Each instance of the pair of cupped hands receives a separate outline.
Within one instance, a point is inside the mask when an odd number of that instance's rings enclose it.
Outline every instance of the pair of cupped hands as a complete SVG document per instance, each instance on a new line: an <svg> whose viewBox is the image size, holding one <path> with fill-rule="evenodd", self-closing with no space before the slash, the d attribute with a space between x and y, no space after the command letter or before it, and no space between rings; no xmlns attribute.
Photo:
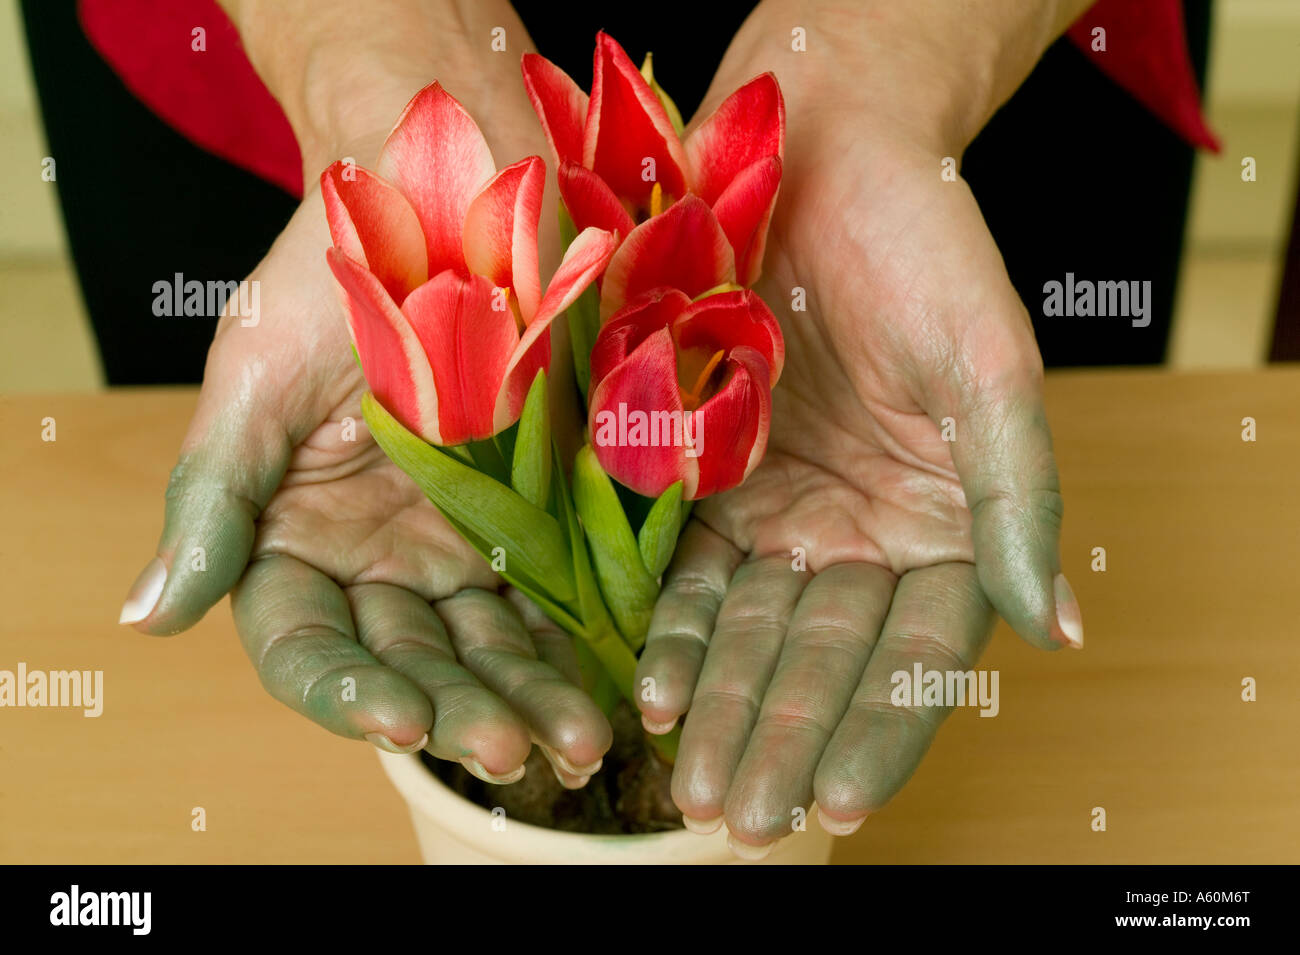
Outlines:
<svg viewBox="0 0 1300 955"><path fill-rule="evenodd" d="M989 639L995 609L1028 642L1045 650L1083 642L1078 607L1058 571L1061 498L1041 396L1042 368L1031 326L967 185L942 176L944 157L960 155L965 131L925 122L810 59L807 70L778 70L788 115L784 176L758 290L782 321L787 350L764 461L741 487L697 504L665 579L636 679L654 678L656 697L639 705L648 730L663 732L688 713L672 778L672 796L693 830L726 824L737 850L759 852L790 832L795 809L816 807L821 826L843 835L887 803L915 771L947 710L892 705L894 671L972 669ZM584 785L611 744L611 725L580 686L572 640L502 582L368 437L359 408L364 386L324 256L331 239L311 167L304 203L250 278L261 282L262 316L255 328L224 318L211 347L198 407L167 489L165 525L156 554L128 596L122 621L159 636L188 629L229 591L240 638L268 692L327 730L398 753L424 749L494 783L516 780L535 741L568 787ZM525 97L501 94L496 79L439 77L479 121L499 161L549 153ZM743 29L725 57L697 119L768 65ZM374 135L341 145L363 164L372 160L401 103L375 117ZM552 180L543 217L543 269L557 260ZM189 555L204 547L207 568L195 570Z"/></svg>

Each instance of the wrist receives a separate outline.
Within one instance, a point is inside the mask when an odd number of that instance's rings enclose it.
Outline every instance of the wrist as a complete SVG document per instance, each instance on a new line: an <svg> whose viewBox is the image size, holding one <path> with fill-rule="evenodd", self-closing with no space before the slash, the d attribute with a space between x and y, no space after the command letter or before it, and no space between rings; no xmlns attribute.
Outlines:
<svg viewBox="0 0 1300 955"><path fill-rule="evenodd" d="M370 166L405 105L420 89L439 78L474 116L494 105L489 99L511 77L520 88L519 97L526 107L518 72L518 57L528 46L528 38L507 0L399 0L372 14L359 13L354 0L221 0L238 29L252 65L283 108L302 152L305 185L309 187L332 160L349 156L361 164ZM494 28L504 27L507 53L493 52Z"/></svg>
<svg viewBox="0 0 1300 955"><path fill-rule="evenodd" d="M805 0L764 0L739 37L757 58L760 47L770 49L772 35L791 37L794 27L805 28L807 49L795 62L783 51L771 61L786 92L789 118L797 125L802 114L811 121L827 108L887 121L892 129L938 155L958 155L1028 75L1045 50L1095 0L969 0L958 13L951 0L863 0L850 4L810 3Z"/></svg>

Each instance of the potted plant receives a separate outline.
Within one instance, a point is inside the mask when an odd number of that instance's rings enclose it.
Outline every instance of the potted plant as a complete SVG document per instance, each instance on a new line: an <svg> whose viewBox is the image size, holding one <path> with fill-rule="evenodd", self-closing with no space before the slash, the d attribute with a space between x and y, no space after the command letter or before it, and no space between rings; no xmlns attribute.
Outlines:
<svg viewBox="0 0 1300 955"><path fill-rule="evenodd" d="M524 83L555 154L565 257L543 292L537 272L537 233L546 168L538 156L495 170L479 128L436 81L416 95L398 121L373 172L338 161L321 178L333 244L326 257L343 296L356 355L371 391L363 398L364 417L377 443L502 577L575 639L584 687L611 720L616 742L586 786L571 789L549 775L535 750L522 778L507 785L485 784L456 765L382 752L384 767L407 801L427 861L732 862L724 830L706 836L683 829L667 788L680 728L639 723L636 703L654 699L654 685L637 686L635 671L663 574L694 500L739 485L762 458L784 347L779 322L749 286L757 278L780 177L785 122L780 90L770 73L745 84L683 142L681 116L653 77L650 58L639 71L610 37L600 34L590 99L556 66L531 53L522 63ZM774 862L827 861L831 836L806 824L767 858ZM574 358L572 379L550 382L552 321L565 315ZM553 415L550 387L573 388L586 425Z"/></svg>

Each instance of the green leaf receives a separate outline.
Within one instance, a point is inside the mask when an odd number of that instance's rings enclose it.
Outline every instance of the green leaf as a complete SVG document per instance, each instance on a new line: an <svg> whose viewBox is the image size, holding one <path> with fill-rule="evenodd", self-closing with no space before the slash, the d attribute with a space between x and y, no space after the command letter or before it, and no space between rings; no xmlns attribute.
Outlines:
<svg viewBox="0 0 1300 955"><path fill-rule="evenodd" d="M618 687L585 639L575 636L574 647L583 681L583 688L607 717L611 715L622 696Z"/></svg>
<svg viewBox="0 0 1300 955"><path fill-rule="evenodd" d="M443 452L453 456L464 463L471 467L475 466L473 457L465 445L451 446L440 448Z"/></svg>
<svg viewBox="0 0 1300 955"><path fill-rule="evenodd" d="M648 51L641 67L641 72L647 83L663 105L674 130L679 138L683 135L684 127L682 116L674 102L658 83L653 76L652 54Z"/></svg>
<svg viewBox="0 0 1300 955"><path fill-rule="evenodd" d="M550 496L552 460L551 452L552 446L549 419L546 376L544 371L539 370L530 388L524 404L515 438L511 477L511 484L517 492L536 507L546 509Z"/></svg>
<svg viewBox="0 0 1300 955"><path fill-rule="evenodd" d="M652 506L638 534L638 544L643 563L650 575L657 578L663 573L671 558L683 523L681 515L682 482L678 481L665 490Z"/></svg>
<svg viewBox="0 0 1300 955"><path fill-rule="evenodd" d="M499 572L501 577L521 591L532 600L545 612L547 616L571 634L580 633L583 625L566 607L562 606L551 596L542 589L542 585L512 569L507 560L506 569ZM445 519L481 554L490 561L492 547L472 530L454 518L444 514Z"/></svg>
<svg viewBox="0 0 1300 955"><path fill-rule="evenodd" d="M437 507L489 561L494 548L504 547L509 574L503 575L522 590L543 594L556 603L564 604L576 598L572 559L563 533L556 519L506 486L423 441L396 421L369 392L362 397L362 410L373 437L390 459L411 477Z"/></svg>
<svg viewBox="0 0 1300 955"><path fill-rule="evenodd" d="M619 629L630 648L636 652L643 645L659 586L642 561L640 549L611 480L602 469L591 446L586 444L575 457L573 481L574 501L589 543L599 585Z"/></svg>
<svg viewBox="0 0 1300 955"><path fill-rule="evenodd" d="M468 452L476 469L502 484L508 485L510 481L510 468L493 438L488 438L483 440L469 442L463 446Z"/></svg>
<svg viewBox="0 0 1300 955"><path fill-rule="evenodd" d="M567 528L567 541L574 560L573 567L582 624L582 629L569 631L578 634L603 666L619 692L635 705L635 690L634 681L636 658L616 629L603 600L591 566L581 526L563 472L556 472L554 482L557 507L563 526Z"/></svg>
<svg viewBox="0 0 1300 955"><path fill-rule="evenodd" d="M600 326L599 303L599 293L593 281L566 311L570 340L573 356L575 379L585 402L590 387L590 357ZM577 230L562 202L559 202L559 213L562 244L566 250L576 236Z"/></svg>
<svg viewBox="0 0 1300 955"><path fill-rule="evenodd" d="M585 538L568 485L562 474L557 472L553 484L555 491L556 509L561 527L566 537L566 543L572 555L577 605L585 629L596 631L612 626L609 612L604 603L592 568ZM554 452L558 457L558 446Z"/></svg>

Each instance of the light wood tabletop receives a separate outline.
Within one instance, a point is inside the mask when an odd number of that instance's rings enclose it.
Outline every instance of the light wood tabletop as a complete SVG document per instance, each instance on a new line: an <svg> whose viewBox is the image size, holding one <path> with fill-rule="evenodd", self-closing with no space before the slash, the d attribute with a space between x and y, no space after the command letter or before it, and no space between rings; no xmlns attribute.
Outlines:
<svg viewBox="0 0 1300 955"><path fill-rule="evenodd" d="M1066 504L1062 560L1083 609L1087 646L1080 653L1033 651L1001 625L980 667L1000 674L1000 713L986 720L972 707L955 711L908 788L835 851L839 862L1300 862L1300 368L1216 375L1118 371L1050 373L1047 392ZM103 713L90 719L77 709L0 707L0 863L418 862L407 812L368 745L332 737L266 696L240 647L224 602L190 633L151 639L115 623L125 590L153 551L162 516L162 491L196 395L192 388L0 399L0 552L3 556L0 670L103 670ZM1242 441L1243 417L1256 421L1257 441ZM45 417L56 419L56 441L41 441ZM194 808L205 810L206 832L190 828ZM1256 702L1242 701L1244 679L1256 681ZM1096 806L1106 810L1106 831L1093 831ZM1091 570L1098 547L1106 549L1106 571Z"/></svg>

